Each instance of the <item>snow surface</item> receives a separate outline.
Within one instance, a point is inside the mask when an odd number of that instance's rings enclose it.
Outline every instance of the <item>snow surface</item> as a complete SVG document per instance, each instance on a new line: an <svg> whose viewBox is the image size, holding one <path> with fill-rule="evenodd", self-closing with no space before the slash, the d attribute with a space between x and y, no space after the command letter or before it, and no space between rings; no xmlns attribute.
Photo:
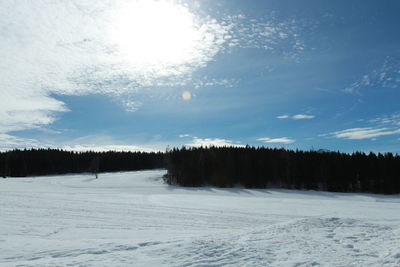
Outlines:
<svg viewBox="0 0 400 267"><path fill-rule="evenodd" d="M99 179L86 175L72 175L45 177L0 179L0 266L400 266L400 195L390 196L359 194L348 194L287 190L264 190L197 188L182 188L163 184L161 177L165 170L100 174Z"/></svg>

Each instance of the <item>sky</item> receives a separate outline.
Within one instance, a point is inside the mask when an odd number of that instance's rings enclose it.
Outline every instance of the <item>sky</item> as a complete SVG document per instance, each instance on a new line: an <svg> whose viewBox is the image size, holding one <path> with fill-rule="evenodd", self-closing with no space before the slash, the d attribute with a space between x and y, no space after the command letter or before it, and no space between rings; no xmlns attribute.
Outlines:
<svg viewBox="0 0 400 267"><path fill-rule="evenodd" d="M89 150L122 150L164 151L168 148L186 146L243 146L248 145L307 150L323 149L351 153L355 151L400 153L400 3L396 0L375 1L363 0L334 1L328 0L195 0L191 1L155 0L1 0L0 6L0 151L18 148L57 148L80 151Z"/></svg>

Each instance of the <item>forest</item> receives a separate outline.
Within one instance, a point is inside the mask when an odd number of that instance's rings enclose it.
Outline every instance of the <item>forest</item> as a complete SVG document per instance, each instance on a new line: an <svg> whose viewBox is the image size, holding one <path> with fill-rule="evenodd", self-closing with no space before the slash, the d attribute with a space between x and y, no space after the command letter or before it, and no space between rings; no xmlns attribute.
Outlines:
<svg viewBox="0 0 400 267"><path fill-rule="evenodd" d="M168 172L164 177L165 183L191 187L207 185L222 187L242 186L246 188L264 188L268 187L292 189L322 190L336 192L361 192L391 194L400 193L400 156L389 153L381 154L356 152L352 154L326 151L302 151L248 146L246 147L230 147L188 148L173 149L166 152L166 164Z"/></svg>
<svg viewBox="0 0 400 267"><path fill-rule="evenodd" d="M77 152L54 149L36 149L14 150L0 153L0 176L5 177L17 177L64 174L71 173L92 173L96 175L102 172L129 171L162 168L167 168L167 174L163 177L166 184L192 187L210 185L208 186L225 187L242 186L246 188L268 188L266 187L294 189L319 190L337 192L361 192L391 194L400 193L400 156L389 153L381 154L357 152L350 154L327 151L307 151L245 146L247 147L206 147L176 148L162 152L117 152L113 151L105 152Z"/></svg>
<svg viewBox="0 0 400 267"><path fill-rule="evenodd" d="M95 174L103 172L128 171L142 170L147 169L164 168L164 154L160 152L156 153L136 152L117 152L113 151L105 152L77 152L54 149L26 149L24 150L14 150L0 153L0 175L3 177L18 177L60 174L89 172Z"/></svg>

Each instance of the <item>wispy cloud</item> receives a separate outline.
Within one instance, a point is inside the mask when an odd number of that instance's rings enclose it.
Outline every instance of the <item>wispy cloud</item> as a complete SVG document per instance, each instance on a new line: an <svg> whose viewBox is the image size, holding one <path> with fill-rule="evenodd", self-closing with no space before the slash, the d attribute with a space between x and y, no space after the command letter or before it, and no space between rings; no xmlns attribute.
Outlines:
<svg viewBox="0 0 400 267"><path fill-rule="evenodd" d="M79 145L78 144L76 145L66 145L61 147L57 147L65 150L72 151L82 152L89 151L101 152L112 151L121 151L125 152L134 151L153 152L162 151L160 150L154 149L146 147L141 146L129 145L87 145L83 144Z"/></svg>
<svg viewBox="0 0 400 267"><path fill-rule="evenodd" d="M285 119L289 118L289 115L280 115L275 118L281 119Z"/></svg>
<svg viewBox="0 0 400 267"><path fill-rule="evenodd" d="M126 94L137 92L138 88L156 85L163 80L173 81L190 75L194 71L205 66L223 48L227 27L210 18L197 16L185 7L171 1L112 1L53 1L17 2L6 0L1 2L0 15L0 25L6 25L0 28L0 70L0 87L2 98L0 108L0 132L29 129L54 122L55 113L69 111L64 103L55 99L53 95L62 94L67 95L106 94L120 99L127 111L135 111L142 104L134 100L126 101ZM155 32L159 32L161 36L149 36L155 39L153 43L143 43L144 34L142 28L130 28L129 33L121 31L120 19L131 20L133 16L124 16L131 12L150 11L142 16ZM182 48L177 56L172 58L167 57L174 51L170 40L174 40L169 34L182 34L166 27L171 23L176 23L179 30L185 31L190 39L178 43ZM166 20L158 24L151 20L159 12ZM172 21L165 16L174 14L188 22L180 24L176 18ZM146 55L156 55L161 51L165 58L158 57L151 61ZM125 50L125 45L132 43L129 51ZM133 27L137 24L131 23L123 27ZM163 38L164 42L156 42L158 38ZM132 61L129 53L136 55Z"/></svg>
<svg viewBox="0 0 400 267"><path fill-rule="evenodd" d="M350 86L345 88L344 91L347 93L355 93L359 94L360 89L362 89L366 87L370 87L372 83L371 82L371 78L367 75L363 75L361 79L355 82L353 82Z"/></svg>
<svg viewBox="0 0 400 267"><path fill-rule="evenodd" d="M236 79L220 79L204 77L202 79L194 81L193 83L193 87L198 89L201 88L213 86L213 87L217 86L224 87L233 87L237 85L238 84L238 80Z"/></svg>
<svg viewBox="0 0 400 267"><path fill-rule="evenodd" d="M276 118L281 119L286 119L290 118L295 120L310 119L316 118L315 117L315 115L301 114L297 114L292 116L286 115L281 115L276 117Z"/></svg>
<svg viewBox="0 0 400 267"><path fill-rule="evenodd" d="M363 89L372 88L391 88L395 89L400 87L400 58L392 56L391 57L387 56L383 61L381 66L363 75L357 80L343 90L343 91L347 93L362 94Z"/></svg>
<svg viewBox="0 0 400 267"><path fill-rule="evenodd" d="M249 47L280 51L285 43L285 48L282 54L299 53L305 48L300 32L300 22L291 20L282 21L271 15L263 19L250 19L243 15L229 16L216 19L191 10L177 1L162 0L128 1L119 0L115 1L49 1L40 0L27 2L4 0L0 5L0 33L0 92L2 96L0 108L0 133L34 128L53 123L58 112L65 112L69 110L64 103L54 98L54 95L73 95L106 94L118 99L127 111L136 111L143 103L134 98L143 88L167 85L183 85L193 82L195 87L210 86L235 86L236 80L216 78L191 81L193 72L206 66L217 54L235 47ZM160 32L159 37L143 33L142 24L136 23L139 16L155 33ZM179 50L174 45L173 40L183 37L188 38L177 43ZM160 16L164 20L159 24ZM184 20L179 22L178 17Z"/></svg>
<svg viewBox="0 0 400 267"><path fill-rule="evenodd" d="M22 138L0 133L0 151L6 151L15 149L46 148L59 149L82 152L85 151L95 151L99 152L108 151L142 151L149 152L164 151L167 145L158 143L133 145L128 142L122 142L111 137L110 136L96 135L83 136L78 138L60 141L59 142L52 140L46 141L30 138Z"/></svg>
<svg viewBox="0 0 400 267"><path fill-rule="evenodd" d="M342 139L359 140L368 139L375 140L381 136L395 135L400 134L400 113L392 113L394 114L380 116L372 119L361 119L356 122L360 123L364 123L363 127L358 127L346 129L325 134L321 134L318 136L325 137L333 137Z"/></svg>
<svg viewBox="0 0 400 267"><path fill-rule="evenodd" d="M203 138L193 137L191 142L185 145L195 147L207 147L211 146L220 147L228 146L237 147L244 147L244 145L238 143L231 140L224 139L220 138Z"/></svg>
<svg viewBox="0 0 400 267"><path fill-rule="evenodd" d="M301 114L297 114L293 116L292 115L292 119L296 120L307 119L312 119L316 117L313 115Z"/></svg>
<svg viewBox="0 0 400 267"><path fill-rule="evenodd" d="M262 138L255 139L258 141L261 141L265 143L277 143L286 144L290 144L295 142L295 140L287 137L273 138L266 137L262 137Z"/></svg>
<svg viewBox="0 0 400 267"><path fill-rule="evenodd" d="M277 18L273 11L269 14L265 14L265 17L256 19L247 17L243 14L233 16L229 16L224 19L224 22L230 25L227 38L226 38L228 47L258 48L268 50L277 53L282 53L286 58L297 59L306 50L307 46L301 32L301 28L306 27L306 21L293 18L284 21Z"/></svg>
<svg viewBox="0 0 400 267"><path fill-rule="evenodd" d="M378 117L373 119L369 120L370 123L373 123L383 125L391 125L400 126L400 115L399 113L395 113L390 115Z"/></svg>
<svg viewBox="0 0 400 267"><path fill-rule="evenodd" d="M16 137L11 135L5 134L0 133L0 151L5 151L14 149L35 148L41 147L42 143L37 140L29 138L24 138Z"/></svg>
<svg viewBox="0 0 400 267"><path fill-rule="evenodd" d="M374 128L366 127L364 128L355 128L347 129L330 133L330 135L335 137L338 138L355 140L368 139L372 139L381 136L400 134L400 129L378 128Z"/></svg>

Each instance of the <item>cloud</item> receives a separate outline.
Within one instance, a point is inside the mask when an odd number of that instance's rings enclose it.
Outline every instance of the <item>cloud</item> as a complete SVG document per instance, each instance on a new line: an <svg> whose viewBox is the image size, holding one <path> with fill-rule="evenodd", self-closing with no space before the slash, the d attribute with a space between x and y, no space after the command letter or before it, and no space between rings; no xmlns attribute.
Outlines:
<svg viewBox="0 0 400 267"><path fill-rule="evenodd" d="M211 139L213 138L203 138L193 137L191 143L186 144L187 146L196 147L210 147L208 146L223 147L227 146L230 147L244 147L244 145L238 144L235 142L231 140L217 138Z"/></svg>
<svg viewBox="0 0 400 267"><path fill-rule="evenodd" d="M150 143L146 143L134 144L128 141L123 141L108 135L89 135L85 136L81 136L81 137L59 143L56 143L49 147L59 148L67 150L80 151L86 151L90 150L95 151L107 151L111 150L120 151L143 151L147 152L164 151L167 145L154 140Z"/></svg>
<svg viewBox="0 0 400 267"><path fill-rule="evenodd" d="M134 112L145 103L137 99L139 93L159 95L156 90L144 90L145 88L171 86L181 86L192 83L195 87L212 86L220 86L231 87L237 84L236 80L221 78L192 80L193 73L213 61L217 54L230 51L235 48L256 48L270 50L290 58L298 56L306 47L301 35L300 22L291 19L284 21L277 19L272 13L261 19L250 19L243 15L227 16L216 19L196 10L192 10L178 1L168 0L150 0L126 1L92 0L48 1L44 0L24 1L2 0L0 4L0 72L0 133L5 133L43 127L56 121L58 113L70 111L63 102L56 99L56 95L75 95L104 94L116 99L128 111ZM150 31L143 30L143 23L149 27Z"/></svg>
<svg viewBox="0 0 400 267"><path fill-rule="evenodd" d="M275 143L290 144L295 142L295 140L287 137L274 138L264 137L262 138L255 139L258 141L261 141L265 143Z"/></svg>
<svg viewBox="0 0 400 267"><path fill-rule="evenodd" d="M381 136L389 135L400 134L400 129L378 128L364 127L366 128L355 128L347 129L330 133L330 135L331 135L337 138L356 140L367 139L372 139Z"/></svg>
<svg viewBox="0 0 400 267"><path fill-rule="evenodd" d="M0 133L0 151L5 151L15 149L34 148L38 148L42 146L40 145L44 145L35 139L25 138L16 137L11 135L5 134ZM46 147L48 146L43 146Z"/></svg>
<svg viewBox="0 0 400 267"><path fill-rule="evenodd" d="M111 151L119 151L126 152L133 151L154 152L162 151L160 150L154 149L146 147L131 145L88 145L82 144L80 145L67 145L57 148L60 148L64 150L71 151L83 152L88 151L102 152Z"/></svg>
<svg viewBox="0 0 400 267"><path fill-rule="evenodd" d="M298 114L291 116L284 114L286 115L280 115L275 118L280 119L286 119L290 118L295 120L308 119L312 119L316 117L314 115Z"/></svg>
<svg viewBox="0 0 400 267"><path fill-rule="evenodd" d="M238 80L236 79L220 79L204 77L200 80L197 80L193 82L193 85L195 89L213 86L214 88L215 86L222 87L226 87L230 88L234 87L238 84Z"/></svg>
<svg viewBox="0 0 400 267"><path fill-rule="evenodd" d="M224 19L224 23L229 25L227 38L226 38L228 47L233 48L237 47L246 48L255 48L267 50L276 53L280 53L286 58L297 59L303 54L307 47L306 43L301 32L302 27L310 29L310 25L305 25L307 24L306 20L300 20L293 18L285 20L278 19L272 10L270 14L266 14L261 18L249 18L242 14L229 16Z"/></svg>
<svg viewBox="0 0 400 267"><path fill-rule="evenodd" d="M167 144L161 144L153 143L150 145L142 144L138 145L134 145L116 140L110 136L94 135L84 136L70 140L58 141L48 141L44 142L40 140L29 138L21 138L6 134L0 134L0 151L7 151L15 149L45 148L60 149L71 151L83 152L86 151L95 151L99 152L108 151L138 151L151 152L164 151Z"/></svg>
<svg viewBox="0 0 400 267"><path fill-rule="evenodd" d="M369 87L372 85L371 78L367 75L363 75L361 79L357 81L352 83L350 86L345 88L344 91L344 92L349 93L355 93L360 94L360 89L367 88L365 87Z"/></svg>
<svg viewBox="0 0 400 267"><path fill-rule="evenodd" d="M395 89L400 87L400 58L395 56L387 56L383 61L379 67L363 75L357 80L350 85L346 87L343 91L347 93L351 93L360 95L363 90L369 88L390 88Z"/></svg>
<svg viewBox="0 0 400 267"><path fill-rule="evenodd" d="M400 113L394 113L392 114L378 117L368 120L358 120L361 122L367 123L368 127L359 127L342 130L333 132L326 134L320 134L319 136L325 137L328 136L332 136L337 138L355 140L369 139L374 140L378 137L383 136L400 134Z"/></svg>
<svg viewBox="0 0 400 267"><path fill-rule="evenodd" d="M125 108L125 111L132 112L134 112L138 110L142 105L143 104L139 101L137 100L133 100L128 98L126 99L121 100L121 101L122 106Z"/></svg>
<svg viewBox="0 0 400 267"><path fill-rule="evenodd" d="M379 117L369 120L370 123L373 123L383 125L391 125L400 126L400 115L399 113L395 113L390 115Z"/></svg>
<svg viewBox="0 0 400 267"><path fill-rule="evenodd" d="M296 120L305 119L312 119L316 117L314 115L298 114L293 116L292 115L292 119Z"/></svg>
<svg viewBox="0 0 400 267"><path fill-rule="evenodd" d="M290 117L287 115L279 115L281 116L277 116L276 118L281 119L286 119Z"/></svg>
<svg viewBox="0 0 400 267"><path fill-rule="evenodd" d="M228 146L237 147L245 147L238 141L234 141L226 139L218 138L201 138L187 134L179 134L181 135L177 135L181 138L192 138L191 142L184 145L194 147L207 147L211 146L220 147Z"/></svg>
<svg viewBox="0 0 400 267"><path fill-rule="evenodd" d="M0 3L0 44L0 92L2 96L0 108L0 132L4 132L29 129L53 123L56 118L56 113L69 111L64 103L55 99L53 95L73 95L106 94L119 99L128 111L135 111L141 104L134 100L126 101L126 94L137 92L139 88L157 85L163 80L174 81L190 75L194 71L205 66L222 48L227 28L215 20L205 17L199 17L183 6L171 1L93 1L48 1L40 0L32 2L5 0ZM141 29L142 25L131 29L127 32L121 31L120 19L127 20L131 19L127 12L151 11L149 7L156 7L152 13L142 15L143 19L161 36L150 36L155 42L144 45L146 40L141 40L146 36ZM165 27L174 22L179 29L185 32L188 39L178 43L181 49L175 58L147 58L146 55L171 54L174 50L171 35L180 33ZM165 20L158 23L149 20L161 14ZM186 23L179 26L179 18L171 22L172 14L182 18ZM130 50L126 50L126 45L133 45ZM165 41L156 43L161 38ZM139 54L143 60L138 60Z"/></svg>

